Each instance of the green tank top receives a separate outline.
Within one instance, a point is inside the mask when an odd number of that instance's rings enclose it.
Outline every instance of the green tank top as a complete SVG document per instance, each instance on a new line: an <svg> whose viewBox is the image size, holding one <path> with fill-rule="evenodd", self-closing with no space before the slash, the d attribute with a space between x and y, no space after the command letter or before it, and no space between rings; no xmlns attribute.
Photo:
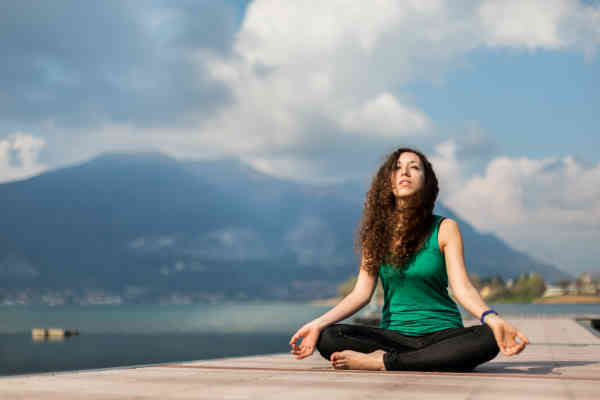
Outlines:
<svg viewBox="0 0 600 400"><path fill-rule="evenodd" d="M418 251L406 267L399 269L383 263L378 271L384 290L384 303L380 327L386 329L394 330L406 335L418 336L446 329L463 327L461 316L456 304L447 293L448 281L445 260L438 243L438 235L439 225L443 217L434 214L434 222L431 232L422 248Z"/></svg>

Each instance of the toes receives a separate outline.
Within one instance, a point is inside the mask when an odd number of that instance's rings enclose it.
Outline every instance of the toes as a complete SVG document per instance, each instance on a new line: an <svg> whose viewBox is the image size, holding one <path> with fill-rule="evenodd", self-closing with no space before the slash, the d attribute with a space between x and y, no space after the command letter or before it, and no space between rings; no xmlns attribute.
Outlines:
<svg viewBox="0 0 600 400"><path fill-rule="evenodd" d="M347 351L343 351L341 352L337 352L333 353L330 357L332 367L336 369L347 369L345 354L343 354Z"/></svg>
<svg viewBox="0 0 600 400"><path fill-rule="evenodd" d="M344 361L338 361L333 363L333 367L336 369L347 369L347 367Z"/></svg>

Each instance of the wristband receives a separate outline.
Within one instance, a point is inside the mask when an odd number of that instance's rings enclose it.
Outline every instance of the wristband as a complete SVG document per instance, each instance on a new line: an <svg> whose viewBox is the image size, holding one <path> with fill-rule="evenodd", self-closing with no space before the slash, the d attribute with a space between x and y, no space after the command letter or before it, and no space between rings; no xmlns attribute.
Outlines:
<svg viewBox="0 0 600 400"><path fill-rule="evenodd" d="M481 324L484 324L484 318L489 314L493 314L498 315L498 314L495 310L491 309L488 310L482 313L481 318L480 317Z"/></svg>

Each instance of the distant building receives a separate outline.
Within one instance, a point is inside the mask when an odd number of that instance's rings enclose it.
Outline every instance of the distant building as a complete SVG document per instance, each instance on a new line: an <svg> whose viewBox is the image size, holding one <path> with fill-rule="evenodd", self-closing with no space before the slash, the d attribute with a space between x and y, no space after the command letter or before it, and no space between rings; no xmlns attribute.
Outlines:
<svg viewBox="0 0 600 400"><path fill-rule="evenodd" d="M547 284L546 289L542 296L543 297L548 297L561 296L565 294L566 290L558 286Z"/></svg>
<svg viewBox="0 0 600 400"><path fill-rule="evenodd" d="M566 290L567 294L572 295L577 295L579 294L579 290L578 286L576 282L572 282L567 286Z"/></svg>
<svg viewBox="0 0 600 400"><path fill-rule="evenodd" d="M584 272L578 277L578 281L583 285L590 284L592 283L592 279L590 274L588 272Z"/></svg>
<svg viewBox="0 0 600 400"><path fill-rule="evenodd" d="M587 271L578 277L576 283L577 281L577 286L579 290L579 294L584 295L596 295L599 291L598 284L594 282L591 276Z"/></svg>

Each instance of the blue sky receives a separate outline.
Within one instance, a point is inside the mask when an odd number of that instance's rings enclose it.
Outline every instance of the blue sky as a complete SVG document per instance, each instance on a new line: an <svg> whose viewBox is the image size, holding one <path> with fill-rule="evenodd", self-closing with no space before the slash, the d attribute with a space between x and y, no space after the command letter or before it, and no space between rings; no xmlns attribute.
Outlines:
<svg viewBox="0 0 600 400"><path fill-rule="evenodd" d="M237 1L106 1L90 3L68 0L47 3L28 0L4 3L0 17L0 47L4 53L0 71L0 183L18 180L111 151L158 150L179 159L236 158L264 172L286 178L321 183L350 180L367 181L383 155L398 146L415 145L430 157L441 181L440 200L481 231L495 233L516 248L573 273L600 269L600 159L596 150L599 143L600 4L594 1L546 0L418 1L380 0L377 5L346 0L287 2L271 0Z"/></svg>
<svg viewBox="0 0 600 400"><path fill-rule="evenodd" d="M488 135L494 138L500 152L514 157L523 156L539 158L570 154L592 163L598 160L598 153L595 149L600 140L600 119L598 115L600 84L600 62L598 56L586 58L581 52L519 51L498 51L482 50L469 55L466 65L450 72L441 85L428 84L414 85L411 89L419 105L427 110L441 126L455 127L460 135L460 127L468 118L476 118Z"/></svg>

